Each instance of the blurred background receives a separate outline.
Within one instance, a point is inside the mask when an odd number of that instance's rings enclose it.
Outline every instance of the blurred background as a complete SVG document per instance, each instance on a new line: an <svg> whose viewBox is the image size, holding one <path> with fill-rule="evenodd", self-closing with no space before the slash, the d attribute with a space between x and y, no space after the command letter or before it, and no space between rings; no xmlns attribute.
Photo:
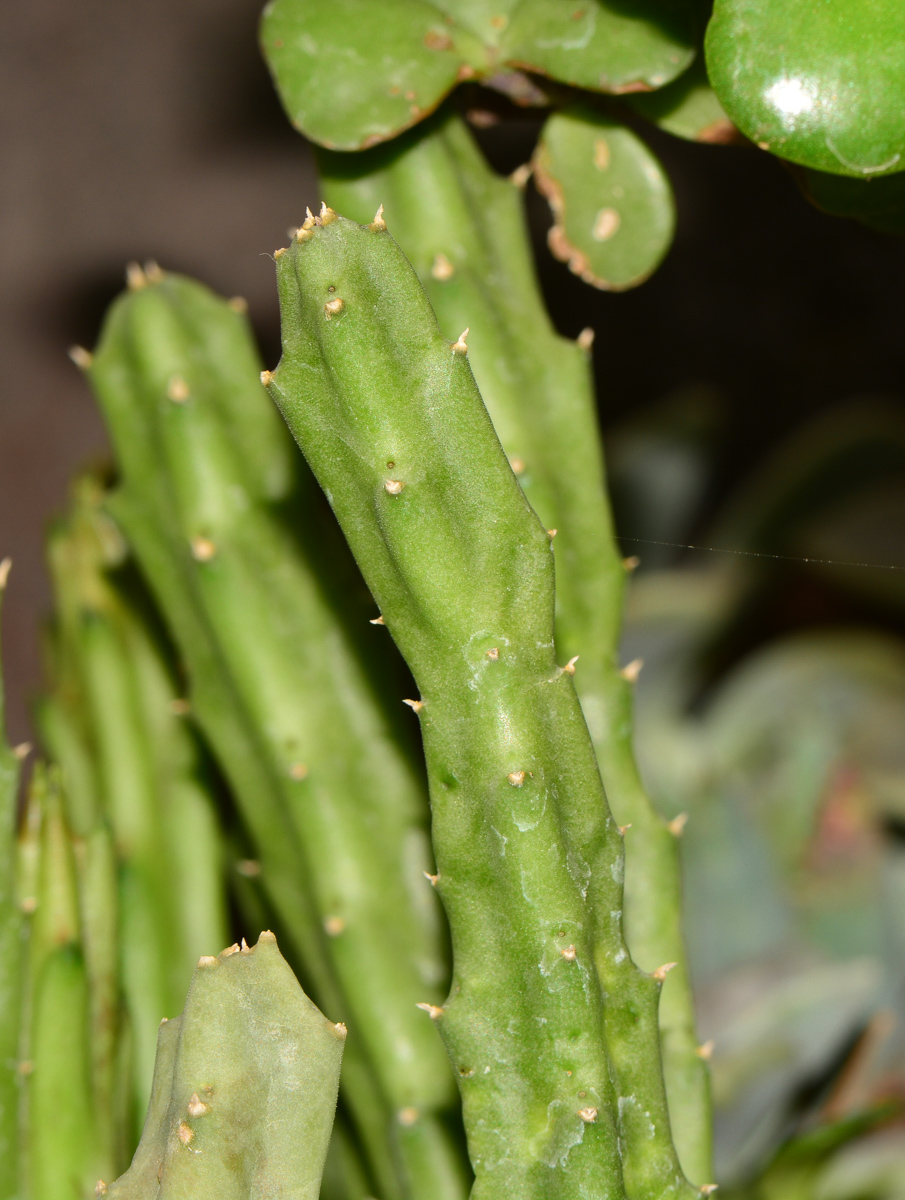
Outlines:
<svg viewBox="0 0 905 1200"><path fill-rule="evenodd" d="M788 169L751 147L694 145L644 127L676 187L679 232L658 274L635 291L618 296L592 291L547 254L545 203L528 190L541 278L555 322L570 337L590 325L618 527L625 554L640 558L630 591L624 656L645 659L638 690L638 745L647 782L665 815L690 814L683 841L691 950L704 1038L713 1038L720 1178L731 1184L752 1177L791 1131L850 1118L888 1099L905 1099L905 1056L896 1013L905 1013L905 342L902 330L905 243L822 214L804 202ZM255 46L259 0L32 1L2 6L0 293L0 553L15 560L2 619L11 740L30 737L29 706L40 685L40 625L51 603L41 541L48 519L62 508L73 471L106 455L106 437L87 388L65 353L72 343L93 346L105 307L122 286L126 261L152 259L247 301L268 367L279 357L278 314L270 255L318 196L311 156L282 114ZM821 1196L902 1196L902 1138L888 1130L874 1137L868 1163L883 1186L863 1185L867 1168L843 1158ZM478 133L494 165L508 172L529 157L537 119L524 113Z"/></svg>

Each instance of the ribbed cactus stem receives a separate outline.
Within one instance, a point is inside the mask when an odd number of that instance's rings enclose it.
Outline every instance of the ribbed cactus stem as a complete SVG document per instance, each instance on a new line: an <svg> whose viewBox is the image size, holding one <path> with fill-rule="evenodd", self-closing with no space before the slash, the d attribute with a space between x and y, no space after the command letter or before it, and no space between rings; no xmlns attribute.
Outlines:
<svg viewBox="0 0 905 1200"><path fill-rule="evenodd" d="M427 1008L446 1042L458 1074L478 1197L620 1195L650 1197L694 1191L685 1183L671 1143L659 1053L656 1010L661 981L636 969L622 939L622 838L610 816L570 669L556 662L553 640L554 570L550 536L527 503L497 440L468 364L466 339L444 339L418 280L381 219L362 228L327 209L306 223L278 262L284 354L270 388L339 518L389 630L413 671L421 696L411 702L421 722L430 781L439 891L451 922L455 978L446 1004Z"/></svg>
<svg viewBox="0 0 905 1200"><path fill-rule="evenodd" d="M681 922L679 862L676 838L651 806L638 773L632 748L632 681L620 674L618 654L625 572L614 536L607 497L590 366L591 329L573 343L555 333L537 284L520 189L524 185L499 178L489 167L462 120L447 110L391 144L357 155L317 150L326 201L363 225L382 204L392 232L419 275L444 333L451 339L468 324L468 356L492 422L528 499L546 528L556 530L556 641L562 662L580 656L574 680L592 736L609 803L618 825L632 827L626 841L625 936L635 961L649 971L670 960L677 964L664 984L660 1013L665 1074L675 1141L686 1174L700 1184L712 1178L711 1122L708 1068L699 1055Z"/></svg>
<svg viewBox="0 0 905 1200"><path fill-rule="evenodd" d="M287 1200L317 1200L335 1109L346 1027L329 1021L308 999L279 952L273 933L263 932L255 947L233 946L217 955L200 958L182 1016L161 1025L152 1093L141 1141L130 1170L114 1183L98 1182L97 1195L123 1200L245 1200L276 1195Z"/></svg>
<svg viewBox="0 0 905 1200"><path fill-rule="evenodd" d="M419 999L439 1000L446 977L440 909L422 874L431 866L424 785L398 734L402 711L379 694L393 679L379 631L370 629L356 593L366 589L309 475L299 484L294 447L261 385L247 326L227 304L187 279L167 275L126 295L114 306L90 372L108 416L122 471L122 486L111 506L138 554L187 663L192 708L228 775L260 860L260 879L289 934L316 999L348 1022L351 1034L343 1082L345 1099L369 1154L375 1184L384 1195L456 1200L465 1195L467 1167L438 1113L455 1102L455 1087L442 1043L414 1008ZM289 531L288 517L299 523L298 538ZM256 436L245 439L253 414Z"/></svg>
<svg viewBox="0 0 905 1200"><path fill-rule="evenodd" d="M17 1191L18 1160L19 1040L22 976L22 917L15 891L17 796L20 762L6 741L3 682L0 676L0 961L3 965L0 975L0 1200L12 1200ZM12 562L8 558L0 562L0 603L4 594Z"/></svg>

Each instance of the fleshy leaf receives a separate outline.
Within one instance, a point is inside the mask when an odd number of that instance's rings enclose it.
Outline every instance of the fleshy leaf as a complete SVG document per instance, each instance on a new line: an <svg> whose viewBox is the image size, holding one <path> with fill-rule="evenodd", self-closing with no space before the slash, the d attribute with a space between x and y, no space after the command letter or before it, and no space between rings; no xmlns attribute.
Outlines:
<svg viewBox="0 0 905 1200"><path fill-rule="evenodd" d="M687 71L672 83L656 92L630 97L629 104L637 113L671 134L689 140L714 144L730 143L738 138L737 130L726 114L708 81L704 62L698 57Z"/></svg>
<svg viewBox="0 0 905 1200"><path fill-rule="evenodd" d="M395 0L389 9L370 0L335 0L329 5L317 5L305 0L271 0L264 12L261 30L262 48L291 121L303 133L328 149L361 150L393 137L431 113L459 80L490 76L505 68L524 68L579 87L618 94L652 90L670 82L686 69L695 55L695 22L692 0L637 0L629 15L622 0L520 0Z"/></svg>
<svg viewBox="0 0 905 1200"><path fill-rule="evenodd" d="M650 91L669 83L686 69L694 57L695 13L685 0L638 0L629 6L619 0L524 0L515 10L506 27L500 55L511 65L520 65L578 87L618 94Z"/></svg>
<svg viewBox="0 0 905 1200"><path fill-rule="evenodd" d="M905 171L891 176L864 180L848 178L817 171L808 171L803 174L802 185L806 195L819 209L833 215L849 217L871 228L881 232L905 235Z"/></svg>
<svg viewBox="0 0 905 1200"><path fill-rule="evenodd" d="M398 134L434 110L459 79L472 77L485 58L481 45L473 36L455 27L451 18L425 0L394 0L391 12L373 0L334 0L328 5L313 4L306 0L273 0L264 10L261 29L262 47L284 105L295 127L328 148L351 150L365 148Z"/></svg>
<svg viewBox="0 0 905 1200"><path fill-rule="evenodd" d="M552 253L586 282L603 290L621 291L641 284L659 265L671 243L675 222L674 202L668 180L655 156L632 131L609 118L577 107L553 116L545 126L533 160L537 186L548 199L555 218L548 237Z"/></svg>
<svg viewBox="0 0 905 1200"><path fill-rule="evenodd" d="M776 155L805 166L840 175L867 177L905 169L905 14L900 0L825 0L821 3L790 3L786 0L716 0L706 39L707 66L711 82L728 115L749 139Z"/></svg>

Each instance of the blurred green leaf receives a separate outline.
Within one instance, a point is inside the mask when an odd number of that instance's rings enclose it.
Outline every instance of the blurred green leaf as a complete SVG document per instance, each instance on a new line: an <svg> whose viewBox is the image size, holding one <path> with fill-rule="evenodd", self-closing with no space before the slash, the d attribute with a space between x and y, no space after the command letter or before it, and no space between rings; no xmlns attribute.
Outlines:
<svg viewBox="0 0 905 1200"><path fill-rule="evenodd" d="M793 162L830 173L861 178L905 169L905 11L900 0L825 0L791 4L788 0L716 0L705 40L709 78L726 112L747 137L764 149Z"/></svg>
<svg viewBox="0 0 905 1200"><path fill-rule="evenodd" d="M657 159L633 132L612 119L583 109L571 108L548 119L533 158L536 183L549 202L555 218L548 239L552 253L588 284L606 290L620 291L639 285L656 269L671 244L675 223L674 203L669 182Z"/></svg>

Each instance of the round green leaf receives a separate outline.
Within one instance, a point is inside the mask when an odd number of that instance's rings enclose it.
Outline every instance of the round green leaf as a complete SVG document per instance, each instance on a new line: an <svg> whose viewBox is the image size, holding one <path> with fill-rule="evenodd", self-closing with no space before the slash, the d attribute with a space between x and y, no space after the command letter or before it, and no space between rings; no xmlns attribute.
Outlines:
<svg viewBox="0 0 905 1200"><path fill-rule="evenodd" d="M450 17L425 0L394 0L391 8L371 0L334 0L324 5L305 0L272 0L264 10L261 29L262 48L283 103L294 125L305 135L330 149L357 150L395 136L433 111L460 78L468 78L487 65L485 53L478 39L456 27Z"/></svg>
<svg viewBox="0 0 905 1200"><path fill-rule="evenodd" d="M905 5L902 0L716 0L706 37L707 68L714 88L729 117L753 142L781 157L803 165L839 175L866 177L905 169Z"/></svg>
<svg viewBox="0 0 905 1200"><path fill-rule="evenodd" d="M552 253L590 285L606 290L620 291L639 285L658 267L670 245L675 227L675 209L669 181L655 156L631 130L608 118L582 109L569 109L547 120L533 160L536 183L550 203L555 219L548 238Z"/></svg>
<svg viewBox="0 0 905 1200"><path fill-rule="evenodd" d="M639 114L673 135L689 140L707 143L726 143L734 141L738 135L735 127L727 116L708 81L703 61L699 56L687 71L671 84L655 92L633 96L629 100L631 107Z"/></svg>
<svg viewBox="0 0 905 1200"><path fill-rule="evenodd" d="M522 0L506 23L499 52L509 64L524 67L578 87L618 94L649 91L664 85L683 72L694 58L695 23L694 10L687 0L635 0L630 5L621 0Z"/></svg>
<svg viewBox="0 0 905 1200"><path fill-rule="evenodd" d="M905 235L905 172L881 178L862 180L846 178L815 171L804 172L803 188L809 199L820 209L830 214L852 218L871 228L882 232Z"/></svg>

